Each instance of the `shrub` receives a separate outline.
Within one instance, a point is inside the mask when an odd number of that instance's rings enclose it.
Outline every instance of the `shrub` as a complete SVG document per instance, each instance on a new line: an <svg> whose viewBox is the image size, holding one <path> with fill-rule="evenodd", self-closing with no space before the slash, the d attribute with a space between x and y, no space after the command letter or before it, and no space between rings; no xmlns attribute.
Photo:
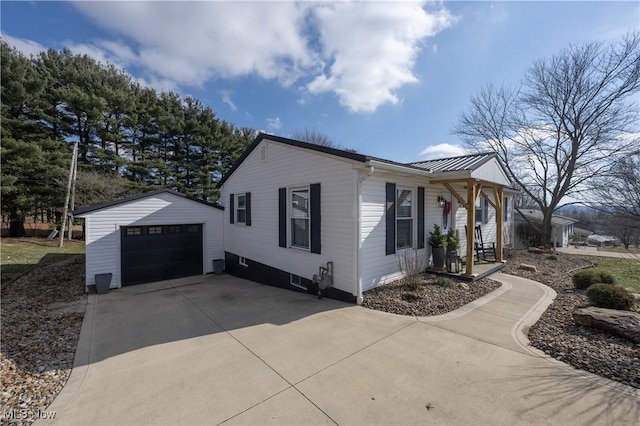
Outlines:
<svg viewBox="0 0 640 426"><path fill-rule="evenodd" d="M458 283L455 281L449 278L445 277L437 277L436 280L436 285L443 287L449 288L453 288L457 287Z"/></svg>
<svg viewBox="0 0 640 426"><path fill-rule="evenodd" d="M635 303L635 299L633 295L624 288L616 285L604 284L593 284L586 290L586 295L592 305L603 308L623 310L629 310Z"/></svg>
<svg viewBox="0 0 640 426"><path fill-rule="evenodd" d="M409 288L416 289L420 286L422 279L421 274L424 269L424 263L423 258L418 250L412 249L414 250L406 250L398 254L397 259L399 269L404 273L404 282Z"/></svg>
<svg viewBox="0 0 640 426"><path fill-rule="evenodd" d="M615 284L615 278L610 273L591 269L586 270L581 270L574 273L572 279L574 286L578 289L584 290L588 288L593 284L599 283L608 284Z"/></svg>

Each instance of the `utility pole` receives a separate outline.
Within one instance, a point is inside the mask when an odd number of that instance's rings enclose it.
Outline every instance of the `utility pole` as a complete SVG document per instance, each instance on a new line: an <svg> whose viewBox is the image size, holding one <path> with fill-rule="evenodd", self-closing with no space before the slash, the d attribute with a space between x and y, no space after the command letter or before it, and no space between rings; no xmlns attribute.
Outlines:
<svg viewBox="0 0 640 426"><path fill-rule="evenodd" d="M60 233L59 238L59 247L63 247L64 235L65 225L67 221L67 218L69 202L74 168L74 158L76 157L78 148L78 142L75 142L74 144L71 165L70 163L69 177L68 179L66 195L64 207Z"/></svg>
<svg viewBox="0 0 640 426"><path fill-rule="evenodd" d="M78 161L78 151L77 146L74 150L73 160L73 172L71 190L71 202L70 207L71 211L75 210L75 191L77 175ZM73 217L70 213L69 217L68 234L68 240L72 240L72 235Z"/></svg>

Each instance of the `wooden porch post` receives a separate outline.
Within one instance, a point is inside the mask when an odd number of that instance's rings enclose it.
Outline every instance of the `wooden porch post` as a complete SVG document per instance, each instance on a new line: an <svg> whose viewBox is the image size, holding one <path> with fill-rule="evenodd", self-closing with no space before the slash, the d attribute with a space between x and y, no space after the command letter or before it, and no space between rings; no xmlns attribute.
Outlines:
<svg viewBox="0 0 640 426"><path fill-rule="evenodd" d="M474 251L474 241L475 211L476 189L473 181L468 179L467 184L467 233L466 237L467 241L466 254L466 266L465 275L473 275Z"/></svg>
<svg viewBox="0 0 640 426"><path fill-rule="evenodd" d="M503 262L503 225L504 221L503 212L503 188L494 189L494 194L496 201L496 219L497 223L496 244L496 262Z"/></svg>

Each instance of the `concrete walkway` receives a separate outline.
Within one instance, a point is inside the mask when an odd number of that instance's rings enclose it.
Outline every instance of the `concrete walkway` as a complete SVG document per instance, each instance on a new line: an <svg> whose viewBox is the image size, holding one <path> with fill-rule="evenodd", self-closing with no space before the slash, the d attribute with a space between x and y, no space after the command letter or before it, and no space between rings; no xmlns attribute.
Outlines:
<svg viewBox="0 0 640 426"><path fill-rule="evenodd" d="M623 252L598 251L597 247L585 246L577 247L572 246L568 247L559 247L555 249L559 252L567 254L580 255L602 257L620 258L627 259L632 259L640 261L640 253Z"/></svg>
<svg viewBox="0 0 640 426"><path fill-rule="evenodd" d="M444 316L422 318L402 317L330 300L264 286L224 275L130 287L101 296L90 296L72 375L66 386L48 410L57 412L53 424L531 424L637 424L640 417L640 391L567 366L527 346L526 330L552 300L554 292L541 284L503 274L495 275L504 285L491 295Z"/></svg>

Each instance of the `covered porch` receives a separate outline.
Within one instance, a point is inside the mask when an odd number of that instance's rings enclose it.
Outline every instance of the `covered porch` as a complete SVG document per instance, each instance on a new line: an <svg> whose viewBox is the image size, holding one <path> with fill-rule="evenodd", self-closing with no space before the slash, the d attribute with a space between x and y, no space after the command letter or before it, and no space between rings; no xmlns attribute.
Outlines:
<svg viewBox="0 0 640 426"><path fill-rule="evenodd" d="M431 171L431 178L429 182L431 186L440 186L445 198L451 199L451 227L461 234L459 256L463 263L459 271L448 272L429 270L437 273L454 275L469 280L475 281L501 269L506 265L503 256L505 238L512 242L512 228L507 226L507 235L505 235L505 222L514 222L509 218L513 211L506 198L516 192L510 188L510 181L505 170L495 153L484 153L446 159L425 161L411 165ZM483 254L487 245L491 248L493 256L489 259ZM493 214L487 213L490 205Z"/></svg>

